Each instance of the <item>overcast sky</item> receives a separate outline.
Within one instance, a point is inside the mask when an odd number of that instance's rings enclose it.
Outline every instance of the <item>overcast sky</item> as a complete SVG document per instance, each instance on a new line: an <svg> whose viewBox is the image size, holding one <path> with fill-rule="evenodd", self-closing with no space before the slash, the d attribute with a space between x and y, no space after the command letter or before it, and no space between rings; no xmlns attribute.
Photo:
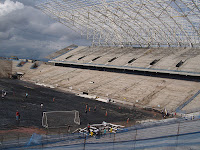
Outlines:
<svg viewBox="0 0 200 150"><path fill-rule="evenodd" d="M0 0L0 56L6 57L13 56L17 56L20 58L41 59L51 53L58 50L66 47L72 44L83 45L90 45L90 42L82 37L80 34L73 31L68 28L60 23L57 22L36 8L35 5L39 0Z"/></svg>

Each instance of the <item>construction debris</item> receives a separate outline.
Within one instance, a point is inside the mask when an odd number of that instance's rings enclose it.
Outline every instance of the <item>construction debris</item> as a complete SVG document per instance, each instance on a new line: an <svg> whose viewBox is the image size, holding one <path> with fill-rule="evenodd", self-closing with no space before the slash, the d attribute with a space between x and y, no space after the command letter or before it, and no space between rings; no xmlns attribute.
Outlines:
<svg viewBox="0 0 200 150"><path fill-rule="evenodd" d="M107 133L105 132L116 133L120 128L124 128L124 126L112 124L113 123L108 123L104 121L103 120L102 124L97 124L89 125L86 127L82 129L80 128L74 131L73 133L79 132L80 133L92 136L95 135L102 135Z"/></svg>

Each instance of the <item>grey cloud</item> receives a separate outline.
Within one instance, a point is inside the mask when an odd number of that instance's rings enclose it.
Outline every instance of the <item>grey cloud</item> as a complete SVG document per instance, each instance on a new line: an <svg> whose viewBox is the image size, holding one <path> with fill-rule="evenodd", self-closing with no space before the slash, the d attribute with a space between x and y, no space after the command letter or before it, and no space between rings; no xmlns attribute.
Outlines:
<svg viewBox="0 0 200 150"><path fill-rule="evenodd" d="M24 8L24 5L22 3L18 2L14 2L10 0L6 0L5 2L1 3L0 4L0 16L4 16L10 13L11 12L15 11L15 10Z"/></svg>
<svg viewBox="0 0 200 150"><path fill-rule="evenodd" d="M0 41L3 40L8 40L13 36L9 33L11 32L0 32Z"/></svg>
<svg viewBox="0 0 200 150"><path fill-rule="evenodd" d="M39 3L43 1L41 0L11 0L15 2L17 1L22 3L27 6L34 6ZM2 0L2 2L4 1L6 0ZM1 3L1 0L0 1Z"/></svg>
<svg viewBox="0 0 200 150"><path fill-rule="evenodd" d="M5 16L0 16L0 56L8 56L15 55L19 57L27 58L40 59L46 56L54 51L61 49L71 44L84 45L88 45L91 43L87 40L82 38L79 34L75 32L63 25L55 21L39 10L31 6L36 4L30 1L33 0L19 0L17 1L22 2L27 5L23 9L17 10L8 14Z"/></svg>

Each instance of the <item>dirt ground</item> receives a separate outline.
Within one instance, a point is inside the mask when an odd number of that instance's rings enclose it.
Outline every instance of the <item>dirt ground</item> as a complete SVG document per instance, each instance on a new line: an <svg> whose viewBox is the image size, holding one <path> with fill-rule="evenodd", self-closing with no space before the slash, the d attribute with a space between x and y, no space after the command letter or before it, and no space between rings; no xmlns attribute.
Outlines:
<svg viewBox="0 0 200 150"><path fill-rule="evenodd" d="M5 99L0 99L0 119L1 117L0 126L0 135L4 135L9 133L12 137L12 133L25 134L39 133L43 134L47 131L42 127L42 115L43 111L65 111L76 110L80 112L81 125L73 128L80 128L87 126L88 123L92 124L99 123L103 121L129 126L133 125L136 121L140 120L151 119L161 119L161 114L151 111L142 110L137 108L133 108L105 103L80 97L79 97L71 93L64 93L59 91L55 89L46 88L19 80L7 79L0 79L0 90L5 90L7 93ZM15 115L17 110L20 112L21 118L20 123L16 123ZM92 110L85 113L86 103ZM43 102L44 106L41 110L40 104ZM25 95L26 91L28 93L28 97L26 99ZM93 112L95 105L97 109L96 112ZM127 124L127 118L131 119ZM55 96L55 101L52 100ZM105 115L107 110L107 117Z"/></svg>

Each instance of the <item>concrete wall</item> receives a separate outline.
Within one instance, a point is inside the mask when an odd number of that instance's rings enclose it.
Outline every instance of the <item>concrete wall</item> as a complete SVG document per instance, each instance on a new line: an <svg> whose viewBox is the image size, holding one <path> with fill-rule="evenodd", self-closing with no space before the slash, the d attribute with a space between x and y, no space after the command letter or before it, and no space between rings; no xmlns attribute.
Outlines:
<svg viewBox="0 0 200 150"><path fill-rule="evenodd" d="M0 78L5 77L5 78L9 78L12 73L12 61L6 60L0 60Z"/></svg>

